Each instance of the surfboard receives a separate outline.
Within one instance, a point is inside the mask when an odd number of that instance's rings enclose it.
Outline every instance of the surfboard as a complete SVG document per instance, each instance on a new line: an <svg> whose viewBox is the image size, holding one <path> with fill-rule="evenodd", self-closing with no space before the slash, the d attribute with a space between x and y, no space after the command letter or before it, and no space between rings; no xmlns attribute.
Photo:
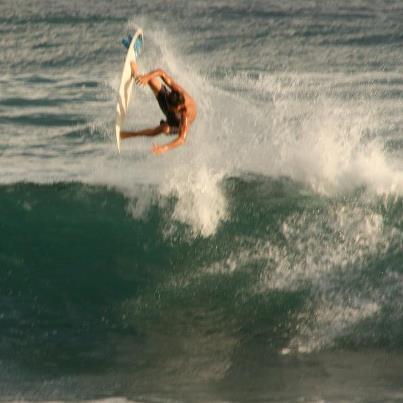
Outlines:
<svg viewBox="0 0 403 403"><path fill-rule="evenodd" d="M128 47L123 68L119 89L117 106L116 107L116 120L115 124L116 138L118 151L120 154L120 131L124 123L131 97L132 93L133 83L134 80L132 76L130 63L136 60L142 51L144 39L143 38L143 33L141 29L137 29L134 34Z"/></svg>

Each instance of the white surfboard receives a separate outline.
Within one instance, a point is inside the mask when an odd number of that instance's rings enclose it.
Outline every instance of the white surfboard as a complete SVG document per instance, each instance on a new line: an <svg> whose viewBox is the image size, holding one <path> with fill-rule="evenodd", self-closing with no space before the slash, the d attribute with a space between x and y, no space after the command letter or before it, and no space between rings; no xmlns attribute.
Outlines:
<svg viewBox="0 0 403 403"><path fill-rule="evenodd" d="M119 153L120 151L120 132L124 122L131 97L134 80L132 76L130 63L137 60L135 59L140 55L143 45L143 34L141 29L137 29L135 32L128 48L125 60L120 84L119 88L118 99L116 110L116 122L115 126L117 146Z"/></svg>

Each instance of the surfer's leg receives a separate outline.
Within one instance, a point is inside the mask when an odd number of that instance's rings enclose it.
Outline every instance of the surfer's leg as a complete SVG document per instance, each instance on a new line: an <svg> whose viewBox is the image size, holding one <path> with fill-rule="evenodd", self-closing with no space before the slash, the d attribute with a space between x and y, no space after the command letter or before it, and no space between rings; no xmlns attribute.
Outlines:
<svg viewBox="0 0 403 403"><path fill-rule="evenodd" d="M158 135L165 132L163 125L160 125L152 129L147 129L136 131L121 131L120 134L120 139L124 139L132 137L138 137L143 136L150 137Z"/></svg>

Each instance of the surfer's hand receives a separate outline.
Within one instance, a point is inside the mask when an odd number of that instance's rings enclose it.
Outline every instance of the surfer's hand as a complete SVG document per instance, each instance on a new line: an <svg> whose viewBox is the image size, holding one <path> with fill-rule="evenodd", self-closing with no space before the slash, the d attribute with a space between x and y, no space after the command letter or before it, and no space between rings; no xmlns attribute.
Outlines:
<svg viewBox="0 0 403 403"><path fill-rule="evenodd" d="M152 151L155 155L159 155L163 153L164 153L169 150L169 147L165 145L162 146L158 145L153 145Z"/></svg>
<svg viewBox="0 0 403 403"><path fill-rule="evenodd" d="M139 75L135 76L135 80L136 84L141 85L147 85L150 80L150 78L148 74L144 74L146 75Z"/></svg>

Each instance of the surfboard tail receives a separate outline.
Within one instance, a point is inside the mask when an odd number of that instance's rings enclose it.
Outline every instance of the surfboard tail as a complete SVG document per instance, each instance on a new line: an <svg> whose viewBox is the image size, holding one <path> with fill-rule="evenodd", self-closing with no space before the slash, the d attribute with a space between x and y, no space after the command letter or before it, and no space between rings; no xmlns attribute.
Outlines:
<svg viewBox="0 0 403 403"><path fill-rule="evenodd" d="M122 38L121 42L126 49L129 49L130 44L133 38L132 34L129 33L127 37Z"/></svg>

